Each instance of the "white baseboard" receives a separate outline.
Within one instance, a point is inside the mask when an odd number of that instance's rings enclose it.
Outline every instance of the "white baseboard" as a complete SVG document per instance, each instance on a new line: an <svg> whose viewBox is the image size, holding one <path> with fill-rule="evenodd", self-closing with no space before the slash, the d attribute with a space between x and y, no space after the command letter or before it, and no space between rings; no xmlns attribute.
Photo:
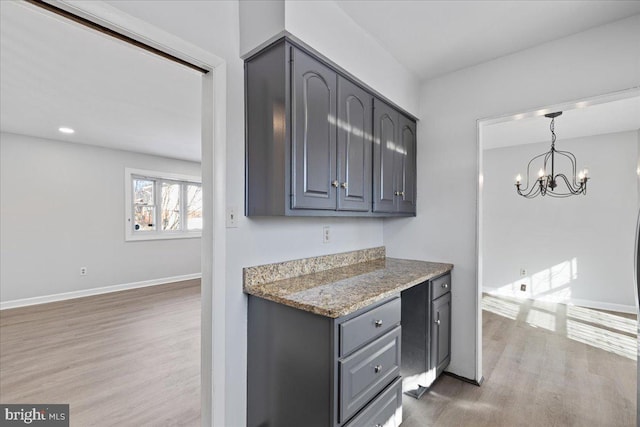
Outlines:
<svg viewBox="0 0 640 427"><path fill-rule="evenodd" d="M542 299L542 301L555 302L563 304L571 305L589 308L611 311L634 314L638 314L638 308L634 305L628 305L581 299L570 298L570 299L562 301L550 301ZM528 299L537 300L523 292L522 295L518 294L513 294L502 292L498 289L490 288L484 288L483 292L493 295L519 299Z"/></svg>
<svg viewBox="0 0 640 427"><path fill-rule="evenodd" d="M90 296L120 291L153 286L182 281L201 278L201 273L196 273L184 275L161 278L129 283L82 290L49 295L36 297L13 300L0 302L0 310L29 306Z"/></svg>

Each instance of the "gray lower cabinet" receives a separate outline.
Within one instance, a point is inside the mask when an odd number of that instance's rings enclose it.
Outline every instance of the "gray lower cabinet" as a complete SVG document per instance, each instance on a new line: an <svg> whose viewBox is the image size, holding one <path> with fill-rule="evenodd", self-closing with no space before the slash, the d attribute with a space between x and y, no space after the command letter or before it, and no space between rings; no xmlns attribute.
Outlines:
<svg viewBox="0 0 640 427"><path fill-rule="evenodd" d="M401 351L400 301L397 297L337 319L317 315L253 296L249 296L248 338L247 423L249 427L303 426L307 427L369 426L382 425L396 427L401 423Z"/></svg>
<svg viewBox="0 0 640 427"><path fill-rule="evenodd" d="M450 361L451 303L451 293L449 292L432 302L432 322L431 345L431 351L432 369L435 369L436 377L440 375L448 365Z"/></svg>
<svg viewBox="0 0 640 427"><path fill-rule="evenodd" d="M416 129L415 122L377 98L374 102L374 114L373 195L373 212L416 214Z"/></svg>
<svg viewBox="0 0 640 427"><path fill-rule="evenodd" d="M246 164L245 213L249 216L403 216L415 214L415 122L385 103L393 117L392 144L382 155L390 158L389 172L392 176L385 184L383 197L390 198L392 207L375 209L373 183L375 178L373 160L374 128L374 95L351 78L287 39L282 39L259 52L245 61L245 142Z"/></svg>
<svg viewBox="0 0 640 427"><path fill-rule="evenodd" d="M401 292L402 354L402 364L401 375L403 379L403 390L416 397L420 397L424 392L446 368L449 364L450 360L451 326L451 273L440 276Z"/></svg>

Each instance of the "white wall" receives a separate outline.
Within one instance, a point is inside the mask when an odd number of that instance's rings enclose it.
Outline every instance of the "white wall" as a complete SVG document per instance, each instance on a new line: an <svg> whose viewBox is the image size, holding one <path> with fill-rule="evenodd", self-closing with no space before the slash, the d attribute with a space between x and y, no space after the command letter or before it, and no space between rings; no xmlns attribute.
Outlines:
<svg viewBox="0 0 640 427"><path fill-rule="evenodd" d="M588 182L588 195L560 199L545 197L526 199L515 194L514 177L518 171L523 172L529 159L550 149L548 142L530 144L485 150L483 154L483 289L505 295L558 302L569 302L592 307L635 312L633 276L634 234L629 232L636 226L638 197L637 188L638 131L559 140L556 147L576 154L580 167L588 165L592 179ZM520 277L520 267L528 270L525 277ZM565 170L559 160L556 172ZM527 284L526 292L520 291L520 284Z"/></svg>
<svg viewBox="0 0 640 427"><path fill-rule="evenodd" d="M336 63L411 114L417 115L419 100L418 94L419 86L419 79L402 65L368 33L356 24L348 14L333 1L319 0L298 1L294 0L285 0L285 26L286 30Z"/></svg>
<svg viewBox="0 0 640 427"><path fill-rule="evenodd" d="M449 370L465 377L480 380L476 364L476 343L479 333L477 298L476 219L476 198L478 179L477 119L515 113L630 88L640 85L640 14L630 18L583 32L428 81L422 86L418 131L418 197L417 218L384 221L384 240L390 256L450 262L454 264L452 304L452 361Z"/></svg>
<svg viewBox="0 0 640 427"><path fill-rule="evenodd" d="M246 325L247 319L246 296L242 291L242 267L383 245L382 219L332 218L250 218L240 217L237 228L227 229L226 296L226 375L224 392L219 395L225 399L225 426L233 427L246 425ZM240 59L239 7L237 1L215 2L185 1L112 1L112 6L163 29L227 60L227 205L236 207L238 212L244 212L244 86L243 63ZM332 21L329 13L325 12L315 18L306 15L304 28L288 28L293 34L410 112L415 113L417 102L417 84L406 70L399 70L397 62L380 60L381 47L370 38L361 36L351 43L326 43L327 38L360 33L352 28L354 22L341 20ZM344 13L331 1L305 5L316 9ZM332 240L330 244L322 244L322 225L331 225ZM294 9L287 22L306 13L294 4ZM363 70L363 64L370 64L371 70ZM391 83L389 76L395 76Z"/></svg>
<svg viewBox="0 0 640 427"><path fill-rule="evenodd" d="M126 167L170 172L200 176L200 165L196 163L97 147L43 139L2 132L0 136L1 182L1 298L3 302L150 280L200 273L200 238L133 242L125 242L125 187L124 180ZM80 266L89 268L86 276L79 276Z"/></svg>

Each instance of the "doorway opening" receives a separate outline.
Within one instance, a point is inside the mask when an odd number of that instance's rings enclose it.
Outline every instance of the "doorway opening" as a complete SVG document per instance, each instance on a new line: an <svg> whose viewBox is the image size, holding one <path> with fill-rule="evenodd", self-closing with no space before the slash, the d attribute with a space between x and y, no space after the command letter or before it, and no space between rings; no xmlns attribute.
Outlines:
<svg viewBox="0 0 640 427"><path fill-rule="evenodd" d="M196 153L202 156L202 201L203 207L202 248L199 252L202 259L202 267L197 269L202 272L202 315L200 320L202 340L201 378L202 388L202 410L204 423L211 423L213 398L213 361L214 355L212 350L214 343L223 343L224 322L219 322L220 328L213 330L213 306L216 305L216 315L224 319L224 298L213 298L213 293L224 293L213 288L214 282L223 287L223 280L214 280L214 274L217 279L224 276L224 253L225 237L219 228L220 221L214 219L222 217L224 211L225 139L225 127L224 114L226 101L224 96L226 84L224 66L224 61L198 48L173 37L161 30L140 22L123 13L116 12L111 8L88 4L70 6L64 3L62 7L80 16L87 17L107 27L117 27L122 33L148 44L161 45L175 56L193 58L206 69L213 71L196 79L196 88L199 98L196 107L201 122L197 124L196 133L197 142ZM70 232L82 228L84 235L88 237L84 242L86 249L91 242L91 238L95 239L108 226L107 221L91 220L96 218L98 212L87 204L86 209L76 210L76 215L85 210L89 219L89 225L81 228L74 214L65 215L64 221L59 222L60 228ZM86 151L99 150L104 155L102 163L97 165L84 164L81 160L77 162L78 167L84 167L86 175L93 172L105 172L107 162L117 157L112 151L122 152L127 151L127 147L123 146L97 148L99 141L93 139L93 144L78 144L72 148ZM44 103L32 112L39 113L50 107L57 107L74 99L89 99L100 91L94 86L88 85L79 93L69 90L64 97L57 97L53 103ZM111 275L103 287L113 284L120 284L124 281L119 277L125 273L117 268L111 268L111 272L106 274L99 269L102 267L93 267L80 262L80 267L73 271L86 278ZM118 125L127 125L135 126L140 118L135 114L127 114L136 106L134 102L121 105L120 116ZM167 171L168 154L150 152L132 156L136 160L152 154L158 161L159 167L145 167L149 169ZM42 16L42 12L34 9L32 5L10 2L3 2L3 17L11 19L10 15L5 14L6 9L15 8ZM111 64L102 57L92 59L96 68L108 73L119 73L118 64ZM46 76L46 69L24 67L14 74L24 80L28 77ZM66 146L70 151L54 150L53 156L49 156L50 164L62 164L70 158L65 156L73 150L69 148L73 143ZM90 106L90 102L85 102L83 111L75 113L79 115L93 116L93 124L106 119ZM111 221L119 224L126 215L126 202L122 196L117 202L118 218ZM46 94L52 91L52 86L42 83L29 88L33 94ZM123 166L112 190L106 191L122 193L125 185L119 185L125 175ZM69 70L63 68L70 65L57 63L57 68L53 77L62 79ZM8 49L3 44L3 53L10 53L15 46L15 39L5 39ZM87 185L78 195L77 199L82 200L82 192L95 195L97 188ZM131 268L135 274L145 266L145 257L141 256L137 265ZM38 30L31 40L37 49L43 38L38 39L38 35L43 36ZM56 64L55 51L50 50L44 59L49 59L52 64ZM82 132L87 129L76 129L75 137L84 135L85 142L89 142L88 133ZM139 98L157 99L158 94L150 91ZM52 124L46 120L31 120L32 124L45 126ZM102 257L117 255L117 250L106 251L102 248ZM118 237L124 240L125 227L119 226ZM7 127L7 133L21 134L20 129ZM57 174L61 176L69 173L68 169L60 167ZM114 132L106 122L102 129L104 133ZM149 87L140 81L133 82L131 90L137 86ZM56 190L62 194L68 192L68 188L58 186ZM116 140L135 139L135 131L126 138L113 138ZM60 137L48 138L46 134L34 136L41 139L61 139ZM223 385L224 370L216 376ZM154 217L156 221L166 219L158 212ZM136 242L127 242L129 248L144 243ZM160 182L157 187L159 196L164 188ZM85 55L83 51L75 53L88 59L92 55ZM44 179L39 181L45 185L55 180ZM46 289L44 296L55 294L50 289ZM20 26L26 22L19 19L14 23ZM91 37L87 35L78 41L82 43ZM166 243L173 241L163 238L157 242ZM189 191L188 183L180 183L185 187L185 191ZM88 180L78 179L79 184L88 182ZM162 225L147 220L158 228ZM6 93L3 86L3 105ZM144 151L139 146L134 152ZM60 245L58 251L64 250L64 245ZM189 163L188 159L180 159L184 163ZM156 135L156 139L162 139L162 135ZM190 222L181 222L187 227ZM66 122L56 126L67 126ZM85 250L85 254L91 254L90 250ZM37 297L38 293L26 297ZM3 232L3 247L5 242L5 236ZM214 98L214 90L219 95ZM65 49L70 46L61 44ZM120 88L114 87L114 93ZM212 174L215 166L216 175ZM215 229L216 242L213 238ZM40 222L35 221L36 228ZM165 235L160 237L177 237ZM154 73L147 75L153 78ZM3 276L3 287L6 282ZM190 172L185 175L193 176ZM146 280L137 280L138 283ZM178 241L187 239L174 239ZM109 82L103 83L108 86Z"/></svg>
<svg viewBox="0 0 640 427"><path fill-rule="evenodd" d="M624 91L507 116L486 119L478 121L479 161L478 207L478 278L477 297L479 337L492 332L493 324L506 322L528 336L526 354L541 350L537 360L548 359L543 372L552 372L551 360L565 372L581 368L571 365L580 361L607 360L625 372L637 361L637 296L633 279L635 235L640 195L640 89ZM550 149L549 120L543 115L558 111L564 114L555 119L556 148L572 152L577 157L578 169L589 168L588 194L558 199L539 196L533 199L522 198L516 191L517 174L524 182L529 160ZM513 342L498 350L488 341L479 343L477 365L487 381L499 359L498 354L519 341L514 334ZM635 407L636 395L635 369L626 384L618 388L619 398ZM558 385L554 392L571 394ZM488 352L483 359L483 348Z"/></svg>

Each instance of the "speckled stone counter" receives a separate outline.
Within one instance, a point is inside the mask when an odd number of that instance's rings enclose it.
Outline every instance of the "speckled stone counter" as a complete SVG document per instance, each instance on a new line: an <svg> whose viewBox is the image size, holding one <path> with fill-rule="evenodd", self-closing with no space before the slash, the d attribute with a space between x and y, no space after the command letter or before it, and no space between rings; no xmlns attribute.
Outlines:
<svg viewBox="0 0 640 427"><path fill-rule="evenodd" d="M327 317L334 318L343 316L399 293L406 289L447 272L453 268L452 264L437 263L402 259L386 258L384 248L374 248L365 250L254 267L244 268L244 292L259 297ZM305 265L314 266L309 274L294 274L308 271Z"/></svg>

